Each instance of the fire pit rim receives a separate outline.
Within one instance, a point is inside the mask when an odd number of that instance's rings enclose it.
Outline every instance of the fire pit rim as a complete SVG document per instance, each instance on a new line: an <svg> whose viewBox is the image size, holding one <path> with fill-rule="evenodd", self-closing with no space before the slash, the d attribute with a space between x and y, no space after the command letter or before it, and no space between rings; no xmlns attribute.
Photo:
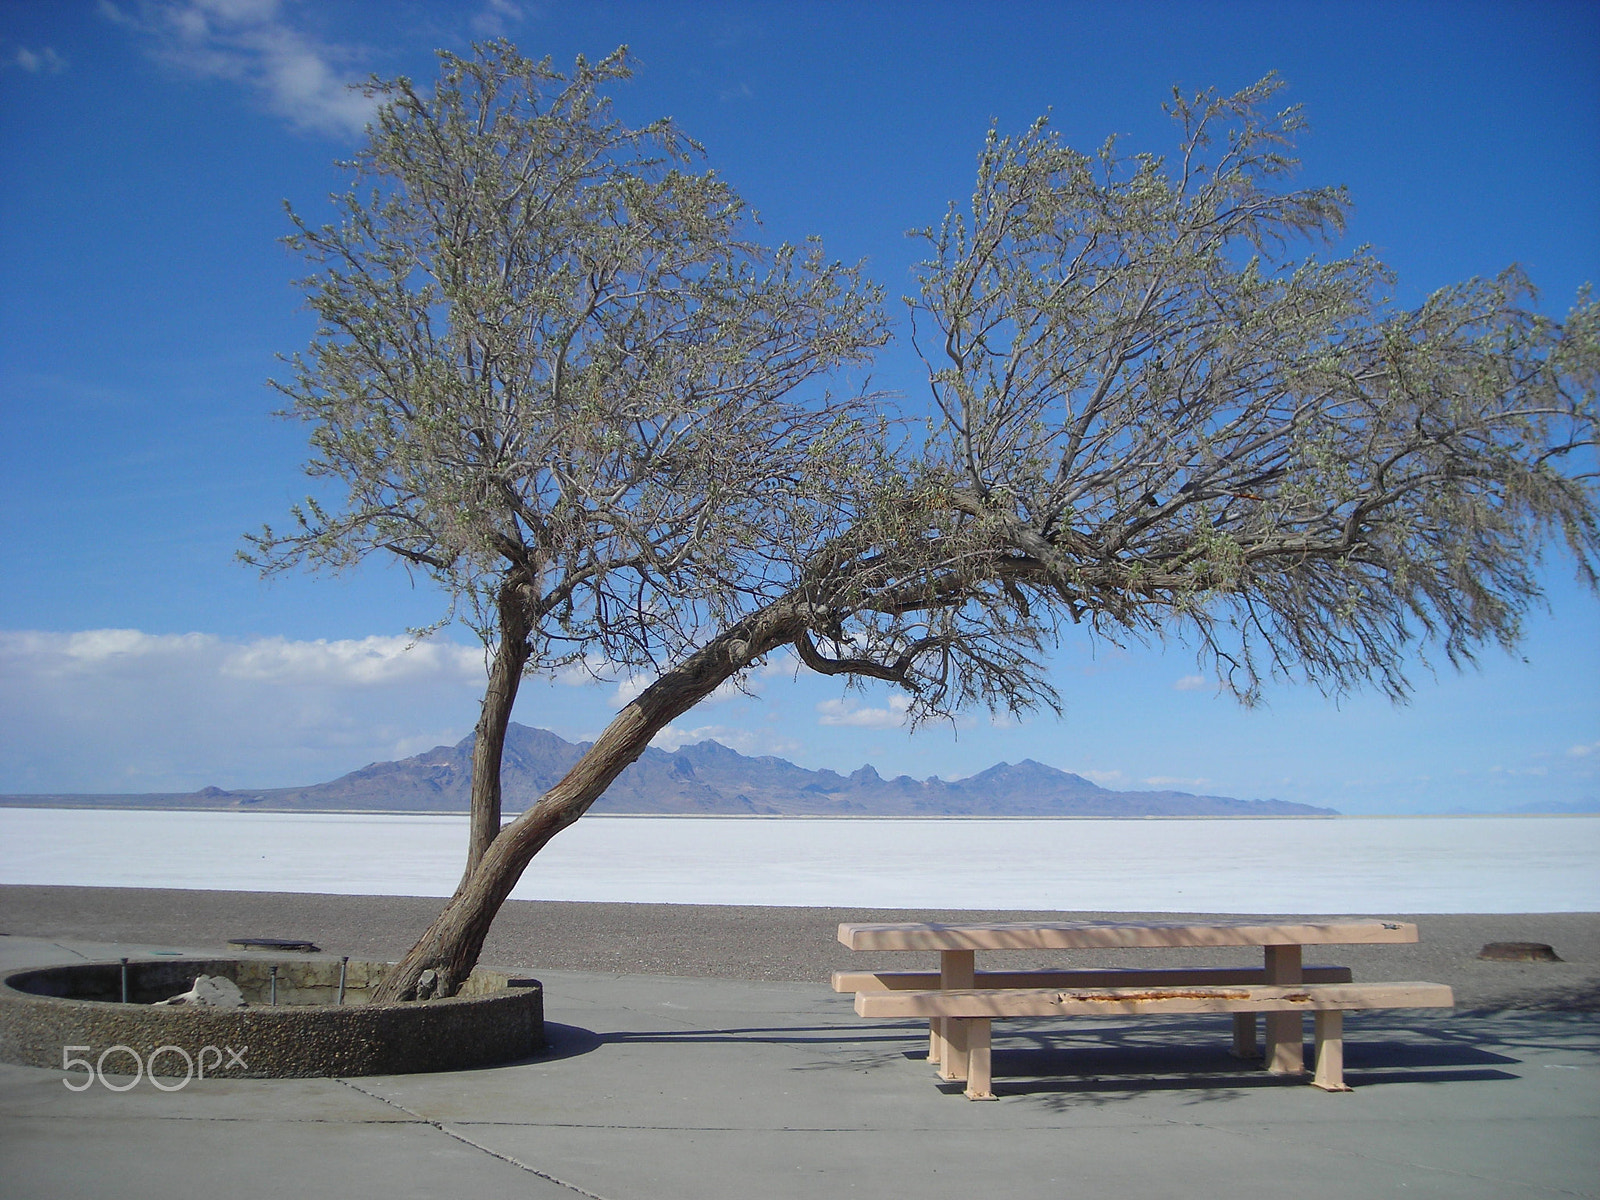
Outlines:
<svg viewBox="0 0 1600 1200"><path fill-rule="evenodd" d="M545 1047L542 984L525 973L480 966L469 979L466 993L444 998L383 1004L311 1002L226 1008L163 1005L112 998L57 995L33 987L91 975L103 992L106 975L118 976L125 964L116 960L36 965L0 974L0 1061L62 1070L66 1047L130 1047L147 1055L163 1046L178 1046L192 1053L204 1046L251 1046L244 1068L219 1069L212 1074L255 1078L395 1074L489 1066L533 1056ZM303 973L319 966L336 975L341 960L337 957L197 956L178 958L130 957L126 964L136 992L152 993L148 975L156 975L155 994L168 987L180 992L198 974L225 974L247 963L254 972L275 965ZM350 962L373 977L393 963ZM181 1056L163 1057L163 1073L180 1073Z"/></svg>

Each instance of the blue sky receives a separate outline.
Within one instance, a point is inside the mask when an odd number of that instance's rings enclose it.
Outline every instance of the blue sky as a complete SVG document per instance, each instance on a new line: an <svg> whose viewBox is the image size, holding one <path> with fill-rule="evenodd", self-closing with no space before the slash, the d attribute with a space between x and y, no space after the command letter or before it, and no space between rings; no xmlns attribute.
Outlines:
<svg viewBox="0 0 1600 1200"><path fill-rule="evenodd" d="M1088 149L1116 131L1129 149L1170 150L1173 135L1159 105L1171 87L1237 89L1276 69L1311 115L1301 180L1349 185L1356 205L1348 246L1370 242L1400 274L1399 299L1521 262L1556 315L1600 269L1600 7L1590 3L824 4L293 3L270 0L2 0L0 29L0 792L177 790L307 783L463 736L475 720L482 654L462 629L408 652L405 630L437 616L441 599L391 567L263 583L232 560L242 532L279 519L303 490L304 431L272 417L275 357L304 347L312 325L290 283L300 266L280 244L285 198L314 220L344 177L332 164L356 146L365 109L343 85L372 73L432 78L434 52L498 33L559 64L629 44L642 67L614 99L630 121L672 114L759 211L770 241L820 234L837 257L859 259L897 297L917 248L903 236L970 192L975 157L990 120L1014 132L1048 109L1067 141ZM1418 670L1409 707L1364 694L1335 702L1284 684L1248 713L1214 690L1183 645L1126 649L1069 640L1053 661L1067 713L996 724L985 715L909 735L888 691L851 693L778 664L752 683L757 696L704 704L667 732L666 746L712 736L747 753L778 753L809 766L956 777L1028 756L1118 787L1164 787L1331 805L1349 813L1484 810L1600 798L1600 609L1558 555L1549 563L1550 612L1534 614L1517 656L1486 650L1480 671ZM639 682L596 683L530 680L515 715L573 738L592 736ZM906 350L891 346L873 368L875 385L912 394L920 382Z"/></svg>

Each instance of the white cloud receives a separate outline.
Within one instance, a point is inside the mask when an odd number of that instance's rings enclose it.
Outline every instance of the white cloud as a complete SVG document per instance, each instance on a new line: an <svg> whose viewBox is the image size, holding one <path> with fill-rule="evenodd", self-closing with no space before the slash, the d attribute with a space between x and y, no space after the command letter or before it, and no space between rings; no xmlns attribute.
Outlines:
<svg viewBox="0 0 1600 1200"><path fill-rule="evenodd" d="M518 24L524 19L524 12L521 6L509 0L487 0L485 7L472 17L469 24L475 34L486 37L496 37L505 36L510 26Z"/></svg>
<svg viewBox="0 0 1600 1200"><path fill-rule="evenodd" d="M240 83L258 95L270 111L286 118L298 128L337 135L360 134L372 116L376 103L348 85L365 77L354 65L359 55L350 48L321 41L291 24L278 0L140 0L134 10L125 10L107 0L100 1L102 15L145 36L156 58L200 77L224 79Z"/></svg>
<svg viewBox="0 0 1600 1200"><path fill-rule="evenodd" d="M643 693L649 685L651 680L638 676L630 676L618 682L613 697L613 703L620 708L630 703Z"/></svg>
<svg viewBox="0 0 1600 1200"><path fill-rule="evenodd" d="M409 637L371 636L358 640L302 642L279 638L262 639L231 648L220 669L224 675L275 683L324 684L334 686L385 686L405 680L449 680L463 684L481 684L487 675L483 650L442 641L415 642Z"/></svg>
<svg viewBox="0 0 1600 1200"><path fill-rule="evenodd" d="M1173 690L1186 691L1199 690L1208 687L1209 681L1201 675L1191 674L1182 677L1172 684Z"/></svg>
<svg viewBox="0 0 1600 1200"><path fill-rule="evenodd" d="M1165 776L1155 776L1142 779L1142 783L1158 788L1187 787L1201 787L1209 785L1211 780L1204 778L1188 778Z"/></svg>
<svg viewBox="0 0 1600 1200"><path fill-rule="evenodd" d="M889 698L887 708L861 707L859 701L849 697L822 701L816 705L820 724L826 726L846 726L878 729L901 728L909 724L909 698L897 693Z"/></svg>
<svg viewBox="0 0 1600 1200"><path fill-rule="evenodd" d="M0 632L0 660L12 671L44 677L125 677L166 670L213 672L217 677L283 685L314 685L336 687L382 687L406 680L481 685L486 673L482 649L441 641L414 642L408 637L372 636L357 640L294 641L279 637L232 642L207 634L152 635L137 630L107 629L72 633Z"/></svg>
<svg viewBox="0 0 1600 1200"><path fill-rule="evenodd" d="M1566 752L1568 756L1576 758L1584 758L1594 754L1600 753L1600 741L1572 745Z"/></svg>
<svg viewBox="0 0 1600 1200"><path fill-rule="evenodd" d="M178 635L149 635L136 630L105 629L66 634L24 632L0 635L0 660L25 655L50 670L60 673L69 672L110 671L143 660L167 656L205 653L220 644L217 638L197 633Z"/></svg>
<svg viewBox="0 0 1600 1200"><path fill-rule="evenodd" d="M31 74L58 74L65 70L67 65L66 60L51 47L47 46L36 52L24 46L19 46L2 60L4 65L17 67Z"/></svg>
<svg viewBox="0 0 1600 1200"><path fill-rule="evenodd" d="M486 676L482 648L435 639L413 645L407 636L307 641L276 638L237 640L196 633L156 635L136 630L94 630L69 633L0 631L0 792L185 791L211 784L227 787L271 787L318 782L374 761L404 756L462 737L471 728Z"/></svg>

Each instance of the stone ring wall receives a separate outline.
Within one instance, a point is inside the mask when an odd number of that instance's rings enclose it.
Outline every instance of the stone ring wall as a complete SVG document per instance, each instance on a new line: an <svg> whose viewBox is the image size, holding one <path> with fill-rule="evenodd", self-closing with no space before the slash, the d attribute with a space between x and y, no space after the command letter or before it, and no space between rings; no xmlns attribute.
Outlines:
<svg viewBox="0 0 1600 1200"><path fill-rule="evenodd" d="M134 1073L133 1053L157 1076L183 1075L198 1062L205 1077L302 1077L389 1074L465 1069L528 1058L545 1048L541 984L536 980L479 967L456 996L419 1002L369 1004L365 998L389 967L383 963L255 958L131 960L126 964L129 1003L120 1002L125 964L115 962L38 968L8 973L0 983L0 1061L61 1070L69 1057L92 1063L113 1047L123 1048L107 1058L102 1070ZM250 1003L245 1008L157 1006L151 1002L187 991L199 974L232 978ZM341 965L345 974L345 1004L337 1003ZM277 967L277 1006L270 1004L273 968Z"/></svg>

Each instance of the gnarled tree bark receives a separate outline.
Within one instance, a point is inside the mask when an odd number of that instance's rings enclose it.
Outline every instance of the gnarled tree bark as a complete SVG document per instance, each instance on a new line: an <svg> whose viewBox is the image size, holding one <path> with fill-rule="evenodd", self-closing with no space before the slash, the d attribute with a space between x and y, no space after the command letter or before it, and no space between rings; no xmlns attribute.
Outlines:
<svg viewBox="0 0 1600 1200"><path fill-rule="evenodd" d="M500 587L497 599L500 636L490 666L490 674L475 731L470 789L470 827L468 856L462 882L468 881L501 831L502 813L501 769L505 739L524 669L532 651L528 639L531 628L525 587L519 580L509 579Z"/></svg>
<svg viewBox="0 0 1600 1200"><path fill-rule="evenodd" d="M385 979L373 997L376 1003L419 999L419 980L431 969L437 978L428 995L453 995L474 969L494 918L530 862L554 836L578 820L627 766L637 759L657 733L756 660L795 639L802 629L797 597L789 596L755 612L662 676L617 714L581 759L538 802L490 840L434 923ZM498 751L492 768L498 796Z"/></svg>

